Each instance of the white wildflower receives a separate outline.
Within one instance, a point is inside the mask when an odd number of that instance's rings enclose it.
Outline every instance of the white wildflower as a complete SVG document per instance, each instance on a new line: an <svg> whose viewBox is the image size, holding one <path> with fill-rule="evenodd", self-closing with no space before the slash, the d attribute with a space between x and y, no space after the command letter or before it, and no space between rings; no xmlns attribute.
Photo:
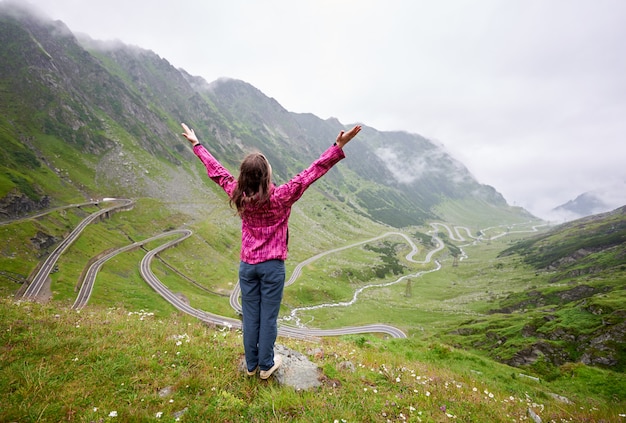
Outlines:
<svg viewBox="0 0 626 423"><path fill-rule="evenodd" d="M163 412L159 411L161 412L157 412L155 416L157 418L161 418L163 414Z"/></svg>
<svg viewBox="0 0 626 423"><path fill-rule="evenodd" d="M118 413L117 415L117 411L111 411L108 416L111 417L117 417Z"/></svg>

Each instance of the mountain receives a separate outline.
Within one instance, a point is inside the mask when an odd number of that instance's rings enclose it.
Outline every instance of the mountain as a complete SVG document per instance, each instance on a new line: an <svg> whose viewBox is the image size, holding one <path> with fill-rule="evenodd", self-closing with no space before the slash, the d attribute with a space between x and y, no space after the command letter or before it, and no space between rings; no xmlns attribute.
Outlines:
<svg viewBox="0 0 626 423"><path fill-rule="evenodd" d="M552 209L552 214L556 219L570 220L610 211L622 205L626 202L626 184L621 185L608 188L604 190L598 190L582 193L574 199Z"/></svg>
<svg viewBox="0 0 626 423"><path fill-rule="evenodd" d="M101 42L83 34L75 35L61 22L39 17L25 6L5 2L0 4L0 134L2 162L0 176L0 215L9 218L51 205L107 196L127 196L159 198L175 207L197 197L197 190L214 190L208 186L190 187L184 182L199 172L189 149L181 139L179 122L184 121L194 128L210 151L234 172L243 154L252 149L262 150L273 165L277 183L284 182L316 158L345 126L336 119L323 120L313 115L288 112L276 101L244 81L225 79L209 82L176 68L153 52L118 42ZM382 132L365 125L356 146L351 145L347 159L318 184L328 198L373 221L396 227L418 225L430 219L445 218L448 210L471 208L472 214L494 222L527 220L534 218L523 209L511 207L494 188L477 182L464 165L447 153L443 147L421 136L404 132Z"/></svg>

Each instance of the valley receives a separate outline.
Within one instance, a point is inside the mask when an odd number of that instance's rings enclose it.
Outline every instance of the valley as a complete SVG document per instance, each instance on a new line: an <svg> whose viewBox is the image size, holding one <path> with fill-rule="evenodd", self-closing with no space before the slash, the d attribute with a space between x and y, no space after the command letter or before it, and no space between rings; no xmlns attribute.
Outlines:
<svg viewBox="0 0 626 423"><path fill-rule="evenodd" d="M18 2L0 2L0 304L3 312L0 384L0 421L108 421L100 406L149 421L164 409L172 415L184 409L199 422L222 412L231 421L272 421L305 418L312 412L320 421L447 421L458 416L466 421L525 421L532 409L549 421L622 421L626 416L626 207L551 227L522 208L509 205L498 189L480 182L438 142L405 131L381 131L366 125L346 149L346 158L315 183L292 209L289 230L288 280L280 312L280 342L315 359L324 384L318 392L304 393L242 379L237 366L241 352L240 310L237 271L242 223L180 134L180 121L189 122L210 152L234 174L244 153L261 150L271 162L276 184L284 183L318 157L347 126L338 119L288 111L271 97L245 81L223 78L210 82L176 67L151 51L121 43L111 44L73 33L62 23L35 14ZM170 386L175 393L164 400L159 393Z"/></svg>
<svg viewBox="0 0 626 423"><path fill-rule="evenodd" d="M314 246L314 253L294 249L295 258L288 261L290 284L285 290L285 304L279 342L301 350L320 348L336 351L336 342L345 342L376 360L388 350L395 350L393 361L408 357L418 358L423 363L437 359L435 380L442 375L441 366L467 366L461 372L492 386L497 378L492 372L511 372L515 378L501 381L509 390L520 385L536 399L526 406L543 415L556 415L574 405L548 403L535 398L535 389L548 390L569 401L581 404L582 386L600 378L610 378L614 383L594 387L590 393L593 397L589 411L577 411L577 416L616 415L618 410L608 411L599 398L613 398L621 405L620 373L568 363L559 366L546 361L550 356L539 356L500 370L497 354L514 344L530 334L529 323L537 321L537 316L550 315L558 321L558 311L539 309L510 314L491 314L504 301L534 290L557 289L567 291L567 285L556 286L536 274L532 276L519 258L498 257L507 247L550 234L556 228L534 227L542 222L530 222L524 225L487 227L479 230L437 222L429 227L414 227L399 231L363 232L345 237L344 241L324 240L327 232L294 230L294 240ZM229 271L222 276L214 272L208 273L203 243L210 240L214 248L223 243L228 251L237 244L237 227L232 228L232 243L223 237L231 231L227 228L207 230L205 226L218 217L193 221L168 213L155 216L156 204L145 199L137 199L132 209L113 213L86 226L80 236L61 255L57 263L58 270L50 275L52 297L46 307L60 307L69 311L81 290L74 279L95 264L93 252L108 252L112 256L100 265L89 303L71 312L82 319L76 325L87 325L87 317L106 309L109 316L117 310L131 318L152 319L156 322L173 318L186 320L176 310L177 303L188 317L214 328L219 339L233 336L234 350L238 348L237 333L237 309L232 307L236 285L231 282L237 272ZM5 234L33 224L53 234L55 224L68 230L109 205L102 202L97 206L74 207L2 225ZM294 218L294 228L301 228L304 217L297 208ZM17 299L16 306L25 310L33 309L34 303ZM578 298L574 305L600 301L591 291L591 298ZM405 338L397 339L383 327L400 329ZM462 385L476 383L457 375L450 379ZM237 255L235 250L226 266L234 270ZM376 268L388 269L383 278L377 276ZM338 377L326 363L324 372ZM438 396L445 394L431 387L429 391ZM190 238L178 228L189 227ZM167 240L180 243L168 248ZM142 246L124 250L137 242ZM190 266L197 261L203 262L197 268ZM351 386L356 382L340 377ZM458 399L456 410L465 401ZM178 324L168 323L174 331ZM92 322L88 327L97 331Z"/></svg>
<svg viewBox="0 0 626 423"><path fill-rule="evenodd" d="M404 281L421 278L428 274L443 269L440 260L450 259L441 253L447 246L437 232L442 229L451 241L465 243L456 247L462 256L454 258L461 261L469 258L464 248L484 242L490 242L508 234L522 234L538 232L537 225L526 224L527 230L507 228L488 228L478 231L477 236L472 236L469 228L458 226L449 227L446 223L431 223L431 228L421 240L430 239L429 245L417 246L411 238L402 232L389 232L361 241L321 252L296 264L285 284L286 292L303 275L303 270L328 255L336 255L342 251L379 243L388 238L400 238L411 250L403 257L408 266L404 266L404 274L397 278L376 283L366 283L354 288L351 299L347 301L316 304L306 304L286 310L288 314L279 318L279 335L288 337L307 338L367 333L379 333L402 338L408 336L402 331L412 328L405 325L403 330L389 324L371 323L367 325L354 325L332 329L310 328L303 324L299 315L327 308L352 307L365 290L379 292ZM159 239L168 239L176 237L147 251L139 266L141 278L157 293L175 308L210 324L232 328L241 328L240 320L236 317L221 315L191 307L186 294L187 289L175 294L163 284L151 269L151 262L160 253L194 235L191 230L173 229L116 249L106 248L106 253L93 258L89 258L76 288L77 294L72 308L80 310L86 307L92 292L98 272L106 262L121 253L136 250ZM56 291L51 285L50 275L54 268L58 273L58 260L89 224L117 212L131 210L135 204L132 200L110 198L102 201L70 206L77 209L89 205L105 207L87 216L63 239L43 262L30 282L17 292L16 298L42 301L55 300L48 294L41 296L42 291L48 293ZM231 307L236 316L241 314L239 285L235 284L229 295ZM170 261L168 266L177 273L183 275L175 268L180 266ZM39 213L27 220L41 217L53 211ZM190 281L198 280L197 276L191 275ZM423 256L423 260L413 259L417 255ZM15 225L20 223L20 219L10 222ZM404 248L396 244L394 250ZM194 287L202 285L194 281ZM54 278L62 278L61 274ZM492 233L487 237L483 234ZM463 233L471 239L466 239ZM410 268L419 265L416 269Z"/></svg>

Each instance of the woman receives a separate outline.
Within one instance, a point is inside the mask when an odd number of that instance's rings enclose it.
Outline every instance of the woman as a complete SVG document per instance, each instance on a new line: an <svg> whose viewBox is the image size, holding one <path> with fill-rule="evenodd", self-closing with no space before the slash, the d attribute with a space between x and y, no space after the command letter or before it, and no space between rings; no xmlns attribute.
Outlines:
<svg viewBox="0 0 626 423"><path fill-rule="evenodd" d="M205 165L209 177L223 188L230 199L230 205L235 207L242 221L242 232L239 274L239 280L242 297L243 327L243 342L248 375L253 376L259 368L261 379L268 379L283 361L279 355L274 356L274 345L277 335L277 319L282 299L285 280L285 261L287 257L288 221L293 204L298 200L309 186L345 157L343 147L362 130L359 124L346 132L342 130L336 138L336 142L305 170L283 185L275 186L272 182L272 169L265 156L259 153L253 153L246 156L241 164L238 179L234 178L199 142L193 130L183 123L184 137L191 143L194 152Z"/></svg>

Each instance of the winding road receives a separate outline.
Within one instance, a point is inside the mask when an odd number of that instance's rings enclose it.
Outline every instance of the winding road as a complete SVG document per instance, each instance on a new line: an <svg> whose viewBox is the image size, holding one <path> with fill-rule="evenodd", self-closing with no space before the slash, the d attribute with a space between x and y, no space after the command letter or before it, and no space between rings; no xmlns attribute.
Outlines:
<svg viewBox="0 0 626 423"><path fill-rule="evenodd" d="M184 237L175 241L179 242L193 234L190 230L184 230L180 229L162 233L142 241L139 241L110 252L97 260L90 266L82 282L78 295L72 307L74 309L79 310L86 306L92 292L96 276L98 272L104 263L118 254L124 252L130 251L144 245L145 244L158 239L176 234L184 235Z"/></svg>
<svg viewBox="0 0 626 423"><path fill-rule="evenodd" d="M72 308L79 310L86 306L91 294L97 274L104 263L118 254L138 248L149 242L170 236L179 236L147 252L139 265L140 274L149 286L177 309L210 324L231 328L242 328L241 319L225 317L201 310L192 307L168 289L154 274L151 269L152 259L161 252L183 241L192 235L192 231L185 229L178 229L159 234L145 240L136 242L107 253L90 265ZM384 324L375 324L345 327L336 329L313 329L305 327L297 316L298 312L328 307L346 307L354 304L358 299L359 294L365 290L390 286L408 278L416 277L439 270L442 266L435 260L435 268L403 276L392 282L367 285L356 290L351 301L315 305L293 309L288 317L279 319L278 333L282 336L305 339L351 334L372 333L382 333L395 338L406 338L406 334L398 328ZM285 287L292 285L302 273L302 269L307 265L327 255L392 236L399 236L405 239L411 250L406 256L407 261L418 264L431 263L433 255L445 248L444 242L436 235L438 226L448 231L450 239L463 242L467 240L461 235L460 230L466 231L468 237L477 242L480 238L471 236L469 228L457 226L452 230L448 225L441 223L432 223L432 237L437 243L437 247L429 251L423 261L417 261L412 258L420 251L413 241L405 234L398 232L390 232L362 241L323 252L304 260L296 266L286 283ZM86 226L101 216L113 211L128 209L135 203L127 199L107 199L117 203L112 206L95 212L81 222L59 245L44 262L33 280L24 292L22 298L32 300L36 299L60 256L76 239ZM240 290L238 282L230 295L230 306L241 315ZM81 205L74 205L66 207L77 207ZM295 326L286 322L295 322ZM537 231L537 227L533 227L533 231ZM84 204L98 204L94 202Z"/></svg>
<svg viewBox="0 0 626 423"><path fill-rule="evenodd" d="M79 224L57 247L46 259L32 281L24 292L22 297L26 299L35 299L39 296L40 292L56 263L61 255L78 237L87 225L91 223L101 216L114 211L123 209L127 209L135 203L131 200L125 199L120 199L115 202L119 203L112 206L98 211L90 215L82 221ZM80 207L78 205L69 207ZM37 216L45 214L43 213Z"/></svg>

